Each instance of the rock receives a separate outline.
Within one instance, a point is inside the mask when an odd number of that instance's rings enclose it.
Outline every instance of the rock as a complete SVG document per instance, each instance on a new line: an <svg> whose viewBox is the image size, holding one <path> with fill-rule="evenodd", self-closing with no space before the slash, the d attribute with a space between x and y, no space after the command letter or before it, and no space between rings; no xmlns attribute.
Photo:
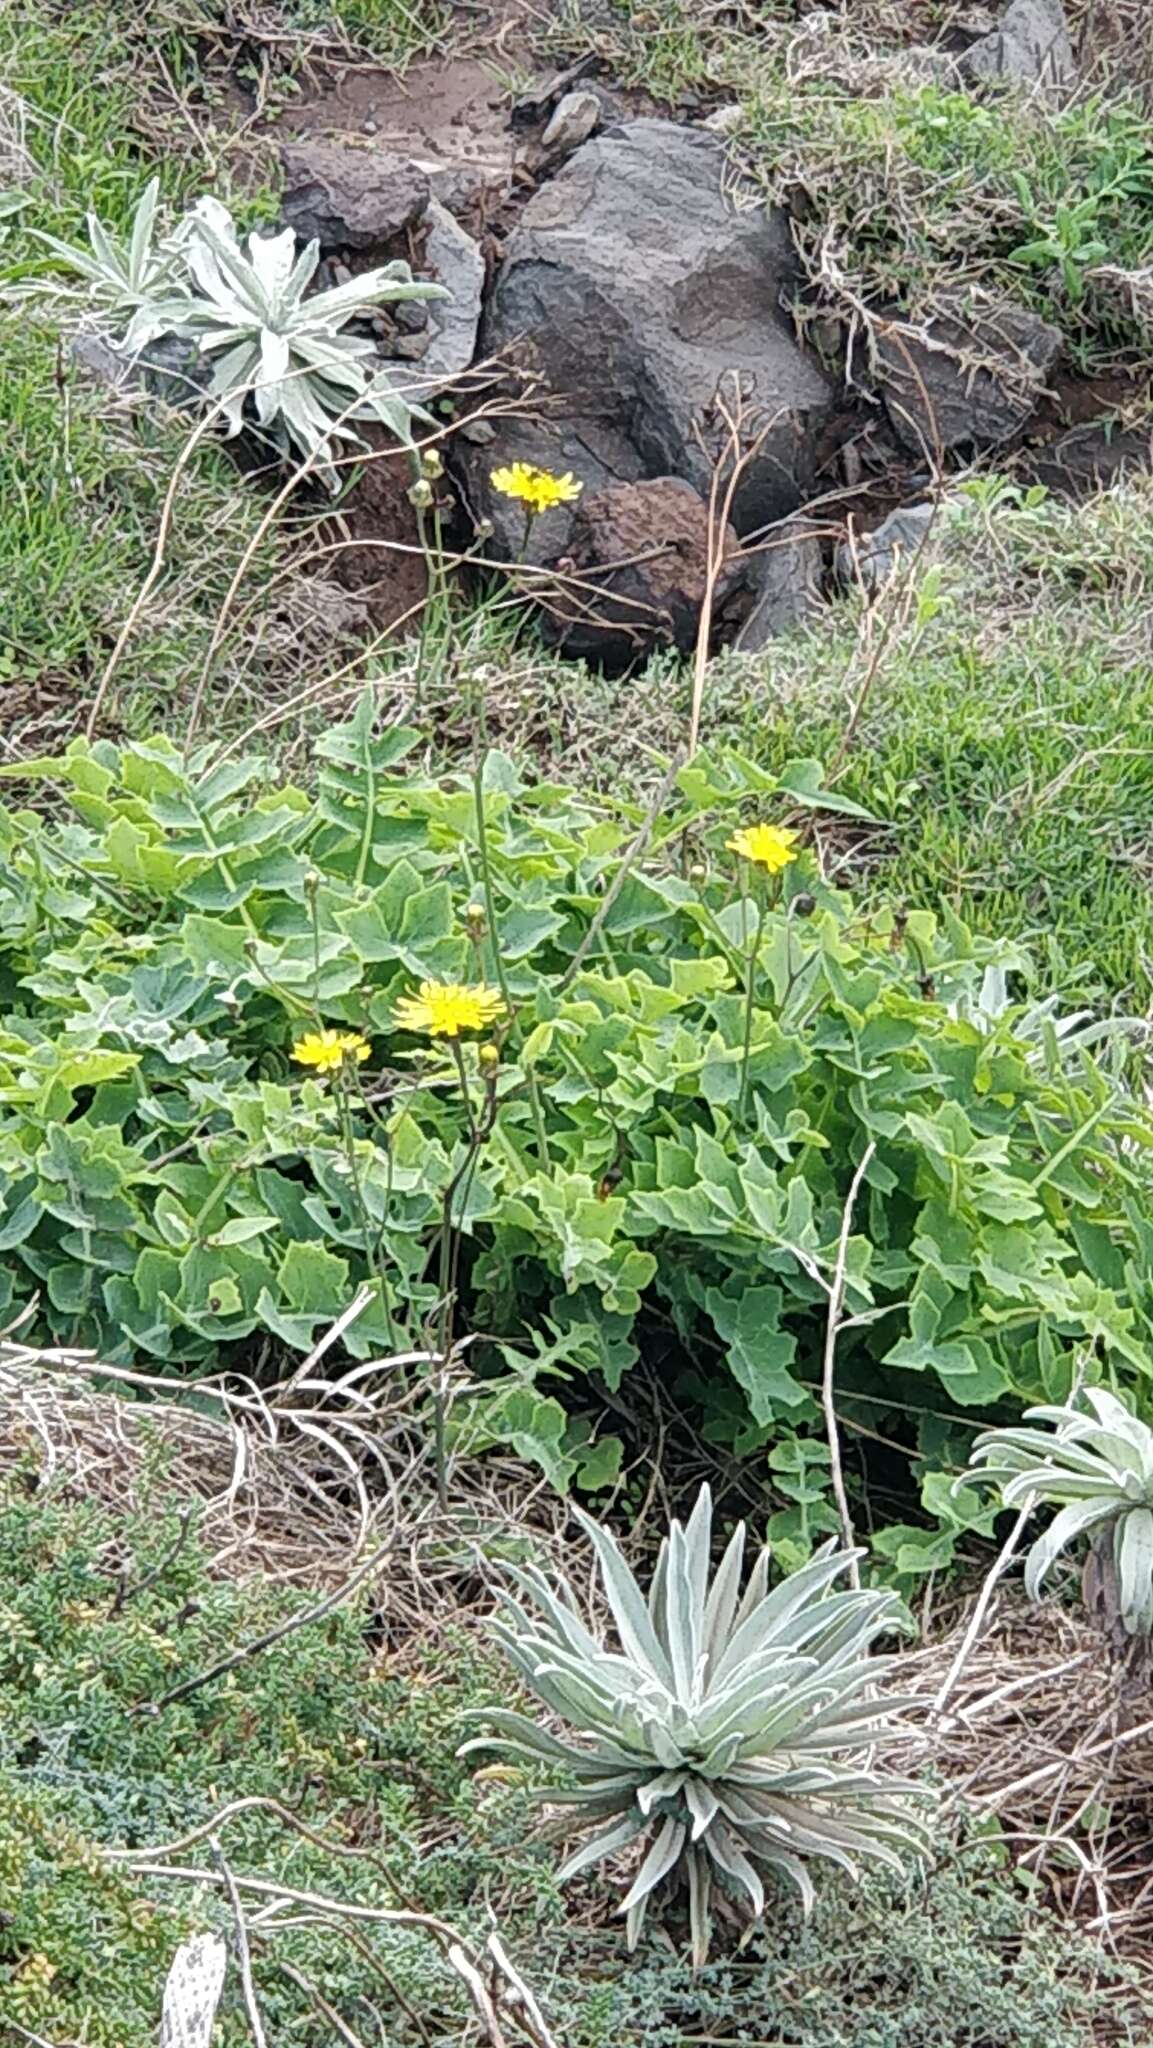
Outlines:
<svg viewBox="0 0 1153 2048"><path fill-rule="evenodd" d="M430 344L425 361L425 374L439 383L459 376L471 366L475 355L486 277L485 261L477 243L445 207L433 198L428 205L429 232L424 254L424 264L449 293L449 298L426 301Z"/></svg>
<svg viewBox="0 0 1153 2048"><path fill-rule="evenodd" d="M729 103L714 110L701 124L705 130L716 135L726 137L736 132L743 124L745 117L745 109L738 103Z"/></svg>
<svg viewBox="0 0 1153 2048"><path fill-rule="evenodd" d="M305 241L316 239L326 249L375 250L397 239L422 219L430 202L429 176L413 162L381 150L314 138L284 145L280 153L285 183L282 218Z"/></svg>
<svg viewBox="0 0 1153 2048"><path fill-rule="evenodd" d="M861 585L871 596L886 584L897 569L915 556L926 543L934 519L940 517L940 508L928 502L897 509L869 533L858 535L852 545L846 542L838 546L835 559L837 581L849 588Z"/></svg>
<svg viewBox="0 0 1153 2048"><path fill-rule="evenodd" d="M732 211L722 195L723 145L709 134L645 118L584 144L530 200L512 237L481 328L484 355L508 354L536 383L541 420L502 419L495 453L501 464L520 459L579 475L590 498L610 483L677 475L707 494L719 426L712 414L718 385L741 387L747 425L768 430L735 495L734 524L740 532L766 526L796 509L812 478L814 438L832 412L833 395L824 375L799 345L779 300L796 272L788 224L780 212ZM520 513L487 487L487 472L472 469L472 490L506 554L520 546ZM551 513L553 546L564 549L566 511Z"/></svg>
<svg viewBox="0 0 1153 2048"><path fill-rule="evenodd" d="M432 338L427 332L420 333L402 332L393 337L389 353L395 358L410 361L417 361L426 357L430 350ZM420 396L422 400L427 394L422 385Z"/></svg>
<svg viewBox="0 0 1153 2048"><path fill-rule="evenodd" d="M1060 330L1017 306L989 304L959 307L957 314L940 313L921 325L895 319L877 332L878 380L893 429L905 446L920 454L966 445L993 447L1013 437L1029 420L1063 344Z"/></svg>
<svg viewBox="0 0 1153 2048"><path fill-rule="evenodd" d="M95 333L79 333L72 345L73 358L94 378L116 391L128 394L145 392L177 410L199 410L214 373L213 359L201 354L195 342L175 334L158 335L134 355L115 348Z"/></svg>
<svg viewBox="0 0 1153 2048"><path fill-rule="evenodd" d="M1125 428L1117 423L1099 421L1078 426L1041 449L1031 452L1022 472L1025 481L1040 483L1059 497L1082 501L1135 475L1153 472L1153 433L1149 429Z"/></svg>
<svg viewBox="0 0 1153 2048"><path fill-rule="evenodd" d="M1062 0L1010 0L996 29L982 37L965 52L961 61L963 73L973 81L1003 80L1016 86L1059 95L1075 78L1074 52Z"/></svg>
<svg viewBox="0 0 1153 2048"><path fill-rule="evenodd" d="M547 119L558 102L580 81L597 68L597 57L590 53L560 70L535 74L512 104L511 124L514 129L532 127Z"/></svg>
<svg viewBox="0 0 1153 2048"><path fill-rule="evenodd" d="M567 92L558 103L543 133L540 146L546 155L553 157L569 154L587 140L600 124L602 111L600 99L596 93L588 90Z"/></svg>
<svg viewBox="0 0 1153 2048"><path fill-rule="evenodd" d="M429 324L429 302L421 300L401 300L393 303L389 309L393 325L405 333L416 334L425 332Z"/></svg>
<svg viewBox="0 0 1153 2048"><path fill-rule="evenodd" d="M662 646L674 645L686 653L694 646L707 582L709 520L707 504L690 485L678 478L664 477L641 482L616 484L581 499L575 513L563 567L574 570L597 590L562 588L550 602L547 630L569 654L620 665ZM740 572L735 567L722 571L716 594L718 606ZM730 528L726 535L726 552L736 556L739 543Z"/></svg>
<svg viewBox="0 0 1153 2048"><path fill-rule="evenodd" d="M821 586L825 564L821 542L813 531L793 524L770 536L765 544L743 557L746 587L752 594L752 607L732 643L743 652L756 652L813 616L821 609Z"/></svg>
<svg viewBox="0 0 1153 2048"><path fill-rule="evenodd" d="M482 229L499 210L511 192L511 157L502 160L437 162L425 159L418 161L418 166L428 176L433 197L464 225Z"/></svg>

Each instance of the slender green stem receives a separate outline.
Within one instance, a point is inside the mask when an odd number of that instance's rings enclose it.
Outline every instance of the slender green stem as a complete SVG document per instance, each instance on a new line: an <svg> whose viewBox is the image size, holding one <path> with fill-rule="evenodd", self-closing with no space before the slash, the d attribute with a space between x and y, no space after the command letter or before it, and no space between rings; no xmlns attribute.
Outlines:
<svg viewBox="0 0 1153 2048"><path fill-rule="evenodd" d="M740 1089L737 1114L739 1122L743 1121L746 1107L756 985L757 968L766 909L764 891L758 893L755 926L746 966L746 1001Z"/></svg>
<svg viewBox="0 0 1153 2048"><path fill-rule="evenodd" d="M356 1153L355 1133L352 1121L349 1085L342 1072L335 1078L335 1093L342 1141L347 1159L355 1204L361 1227L365 1258L377 1286L389 1333L389 1341L394 1342L394 1327L380 1241L373 1228L366 1201Z"/></svg>
<svg viewBox="0 0 1153 2048"><path fill-rule="evenodd" d="M483 894L496 975L506 1010L510 1020L514 1014L514 1006L501 951L496 920L496 905L485 812L484 773L488 749L481 742L478 734L473 781Z"/></svg>
<svg viewBox="0 0 1153 2048"><path fill-rule="evenodd" d="M363 886L371 853L373 832L375 824L376 787L375 768L372 756L372 739L370 734L366 739L364 751L364 767L366 782L366 798L365 817L355 875L355 883L358 888Z"/></svg>

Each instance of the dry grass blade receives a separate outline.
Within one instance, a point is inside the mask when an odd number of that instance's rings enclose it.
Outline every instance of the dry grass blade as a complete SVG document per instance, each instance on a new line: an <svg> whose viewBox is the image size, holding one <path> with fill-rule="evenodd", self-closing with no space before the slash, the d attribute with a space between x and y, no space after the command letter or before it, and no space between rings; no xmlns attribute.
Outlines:
<svg viewBox="0 0 1153 2048"><path fill-rule="evenodd" d="M1108 1656L1101 1633L1085 1616L1053 1602L1031 1607L1018 1589L1001 1586L988 1606L982 1639L969 1642L971 1613L963 1611L954 1630L931 1646L894 1662L891 1684L926 1703L920 1762L940 1774L949 1789L949 1803L996 1821L1014 1860L1042 1880L1059 1912L1109 1939L1119 1953L1153 1968L1153 1723L1147 1691L1139 1694ZM933 1709L944 1693L949 1704L943 1715Z"/></svg>

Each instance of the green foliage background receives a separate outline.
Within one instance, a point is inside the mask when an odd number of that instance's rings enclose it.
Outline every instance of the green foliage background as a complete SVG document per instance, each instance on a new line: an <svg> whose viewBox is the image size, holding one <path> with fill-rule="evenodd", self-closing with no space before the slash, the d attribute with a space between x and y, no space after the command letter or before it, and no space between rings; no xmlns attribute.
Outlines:
<svg viewBox="0 0 1153 2048"><path fill-rule="evenodd" d="M979 995L990 962L1024 978L1028 961L946 917L859 914L797 861L779 884L748 876L725 843L738 818L855 810L822 788L818 763L797 761L771 777L737 754L702 756L678 775L642 860L629 857L638 813L523 778L506 757L489 755L480 783L415 765L413 733L375 733L368 694L353 720L320 740L317 793L274 782L259 759L182 762L168 742L86 746L8 773L56 790L67 810L2 813L0 1104L0 1314L39 1294L47 1334L186 1375L229 1363L274 1374L282 1351L304 1352L367 1283L373 1296L345 1337L354 1357L441 1341L445 1274L456 1271L460 1329L479 1334L476 1389L459 1425L469 1442L508 1441L560 1483L610 1484L621 1445L590 1446L586 1420L644 1354L709 1441L764 1460L779 1509L769 1531L787 1563L834 1526L818 1398L827 1305L847 1191L871 1144L850 1232L838 1393L855 1444L879 1439L914 1467L928 1526L899 1515L877 1542L901 1574L947 1563L958 1530L990 1527L988 1508L949 1489L975 1420L1068 1392L1078 1369L1108 1373L1140 1391L1147 1368L1150 1305L1149 1120L1116 1058L1066 1044L1024 1004L986 1018ZM511 1011L491 1084L467 1041L457 1055L397 1032L392 1009L421 979L502 981ZM375 1051L355 1084L305 1076L291 1057L295 1039L322 1020L363 1030ZM889 1487L915 1505L898 1462Z"/></svg>

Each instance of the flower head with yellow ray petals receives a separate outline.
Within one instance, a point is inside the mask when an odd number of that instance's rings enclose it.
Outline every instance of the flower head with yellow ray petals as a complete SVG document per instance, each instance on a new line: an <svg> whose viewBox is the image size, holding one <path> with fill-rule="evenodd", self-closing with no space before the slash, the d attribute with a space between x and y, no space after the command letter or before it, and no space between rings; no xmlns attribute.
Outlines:
<svg viewBox="0 0 1153 2048"><path fill-rule="evenodd" d="M319 1073L338 1071L348 1061L362 1062L370 1056L370 1046L367 1040L357 1032L325 1028L306 1034L292 1047L292 1056L300 1064L313 1068Z"/></svg>
<svg viewBox="0 0 1153 2048"><path fill-rule="evenodd" d="M799 837L796 831L759 822L753 826L739 828L727 843L729 849L771 874L778 873L796 859L795 843Z"/></svg>
<svg viewBox="0 0 1153 2048"><path fill-rule="evenodd" d="M491 471L492 487L503 495L523 502L533 516L550 510L562 504L575 502L583 490L583 483L575 479L570 471L560 476L523 461L517 461L508 466Z"/></svg>
<svg viewBox="0 0 1153 2048"><path fill-rule="evenodd" d="M423 981L417 995L402 998L394 1004L394 1022L398 1028L428 1037L456 1039L466 1032L486 1028L503 1015L505 1006L500 995L483 984L465 985Z"/></svg>

